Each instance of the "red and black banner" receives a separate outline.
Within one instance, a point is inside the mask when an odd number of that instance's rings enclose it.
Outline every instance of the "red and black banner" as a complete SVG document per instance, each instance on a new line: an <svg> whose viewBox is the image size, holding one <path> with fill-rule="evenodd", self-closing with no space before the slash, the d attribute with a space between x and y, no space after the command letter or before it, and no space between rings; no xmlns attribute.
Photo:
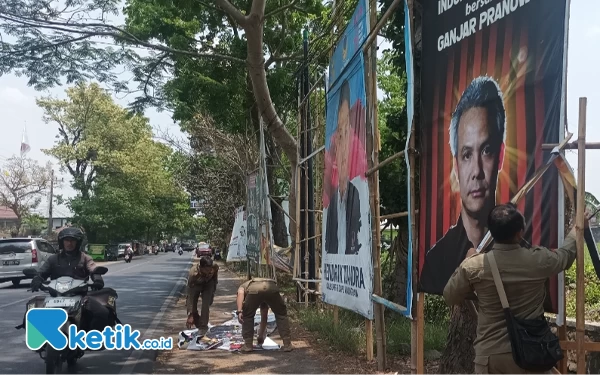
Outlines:
<svg viewBox="0 0 600 375"><path fill-rule="evenodd" d="M566 0L424 0L423 5L423 32L421 92L421 150L419 228L419 290L427 293L442 294L444 286L469 249L478 245L487 231L487 215L495 204L508 202L519 189L550 158L550 151L542 151L542 143L559 143L563 85ZM526 239L531 244L556 248L558 244L558 172L552 167L520 203L519 208L527 218ZM557 309L556 293L552 293L553 310Z"/></svg>

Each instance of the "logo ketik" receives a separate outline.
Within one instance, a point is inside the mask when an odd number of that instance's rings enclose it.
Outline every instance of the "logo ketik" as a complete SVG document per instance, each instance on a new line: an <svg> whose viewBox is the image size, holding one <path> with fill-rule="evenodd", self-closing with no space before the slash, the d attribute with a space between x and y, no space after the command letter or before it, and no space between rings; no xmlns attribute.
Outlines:
<svg viewBox="0 0 600 375"><path fill-rule="evenodd" d="M68 320L68 316L65 310L57 308L33 308L26 313L26 345L31 350L37 350L47 344L58 350L64 350L67 346L72 350L79 348L83 350L89 349L97 350L103 347L108 350L171 350L173 341L171 337L156 339L147 339L140 342L141 331L131 329L131 325L116 325L116 327L105 327L102 332L96 330L84 331L79 330L76 325L71 324L65 326Z"/></svg>
<svg viewBox="0 0 600 375"><path fill-rule="evenodd" d="M47 343L57 350L63 350L68 344L68 337L62 332L61 327L68 321L68 316L66 310L55 308L33 308L26 312L26 345L31 350L38 350Z"/></svg>

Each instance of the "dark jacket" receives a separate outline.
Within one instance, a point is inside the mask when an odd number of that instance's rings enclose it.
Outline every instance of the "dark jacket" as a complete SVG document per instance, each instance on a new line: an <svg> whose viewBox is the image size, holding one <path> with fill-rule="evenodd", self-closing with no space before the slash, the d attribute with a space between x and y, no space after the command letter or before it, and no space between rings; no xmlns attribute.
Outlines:
<svg viewBox="0 0 600 375"><path fill-rule="evenodd" d="M63 250L60 253L51 255L45 263L39 269L38 274L45 280L49 277L53 280L65 276L71 277L77 279L85 279L90 276L92 280L102 280L101 275L91 275L97 266L90 256L80 251L73 251L73 254L68 253Z"/></svg>
<svg viewBox="0 0 600 375"><path fill-rule="evenodd" d="M426 254L420 276L418 280L419 292L423 292L431 294L443 295L444 289L450 278L459 265L464 261L467 253L469 249L478 246L471 243L467 236L461 215L459 217L457 223L448 230ZM528 248L531 246L523 239L521 246Z"/></svg>
<svg viewBox="0 0 600 375"><path fill-rule="evenodd" d="M339 190L335 189L334 193L331 198L327 213L326 234L325 251L329 254L339 254L338 229L338 225L346 225L346 246L342 254L352 255L358 253L361 245L358 241L358 236L361 226L360 201L359 193L356 187L350 181L348 183L345 200L346 210L345 218L340 221L338 217L338 202Z"/></svg>

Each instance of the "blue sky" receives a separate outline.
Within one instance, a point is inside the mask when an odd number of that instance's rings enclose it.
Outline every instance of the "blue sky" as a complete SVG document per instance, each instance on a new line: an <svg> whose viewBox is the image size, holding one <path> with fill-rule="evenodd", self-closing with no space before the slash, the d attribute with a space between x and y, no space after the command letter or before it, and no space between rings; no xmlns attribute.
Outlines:
<svg viewBox="0 0 600 375"><path fill-rule="evenodd" d="M588 98L587 126L587 142L600 141L600 89L600 74L598 70L600 63L600 4L599 0L572 0L569 37L568 88L568 117L569 130L574 133L573 141L577 136L578 110L578 98L584 96ZM55 126L47 125L42 121L42 111L35 105L35 98L44 95L64 97L64 87L55 88L43 93L27 86L27 78L7 75L0 78L0 164L6 158L19 153L23 127L26 123L31 150L27 156L37 159L41 162L52 161L56 166L56 161L44 154L41 149L53 147L57 130ZM595 166L600 165L600 150L589 150L587 154L586 169L586 190L600 197L600 174L595 173ZM150 109L146 114L155 128L168 129L171 133L181 136L178 125L174 123L168 112L159 113ZM67 175L62 175L65 180L62 186L54 190L58 194L72 195L73 191L69 187ZM567 157L573 168L577 171L577 151L568 151ZM115 98L116 102L125 105L133 98ZM45 201L40 207L41 212L48 209ZM67 209L63 207L57 207L59 212ZM382 47L387 47L387 43L383 43Z"/></svg>

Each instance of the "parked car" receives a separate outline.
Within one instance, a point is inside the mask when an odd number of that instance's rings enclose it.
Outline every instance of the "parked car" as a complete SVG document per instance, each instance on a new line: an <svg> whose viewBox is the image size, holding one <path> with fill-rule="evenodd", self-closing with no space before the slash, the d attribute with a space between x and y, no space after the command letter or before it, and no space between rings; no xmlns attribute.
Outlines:
<svg viewBox="0 0 600 375"><path fill-rule="evenodd" d="M181 245L183 251L191 252L192 251L196 248L195 244L191 243L183 243L182 246Z"/></svg>
<svg viewBox="0 0 600 375"><path fill-rule="evenodd" d="M170 243L168 244L167 244L165 248L165 252L175 252L176 246L176 244Z"/></svg>
<svg viewBox="0 0 600 375"><path fill-rule="evenodd" d="M19 285L21 280L29 278L22 273L24 269L32 268L37 271L41 265L45 263L49 257L57 252L53 246L46 240L39 238L11 238L9 239L0 239L0 282L10 281L15 285Z"/></svg>
<svg viewBox="0 0 600 375"><path fill-rule="evenodd" d="M196 255L198 258L203 256L207 256L212 257L213 253L211 248L209 244L203 243L199 244L198 243L198 247L196 249Z"/></svg>

